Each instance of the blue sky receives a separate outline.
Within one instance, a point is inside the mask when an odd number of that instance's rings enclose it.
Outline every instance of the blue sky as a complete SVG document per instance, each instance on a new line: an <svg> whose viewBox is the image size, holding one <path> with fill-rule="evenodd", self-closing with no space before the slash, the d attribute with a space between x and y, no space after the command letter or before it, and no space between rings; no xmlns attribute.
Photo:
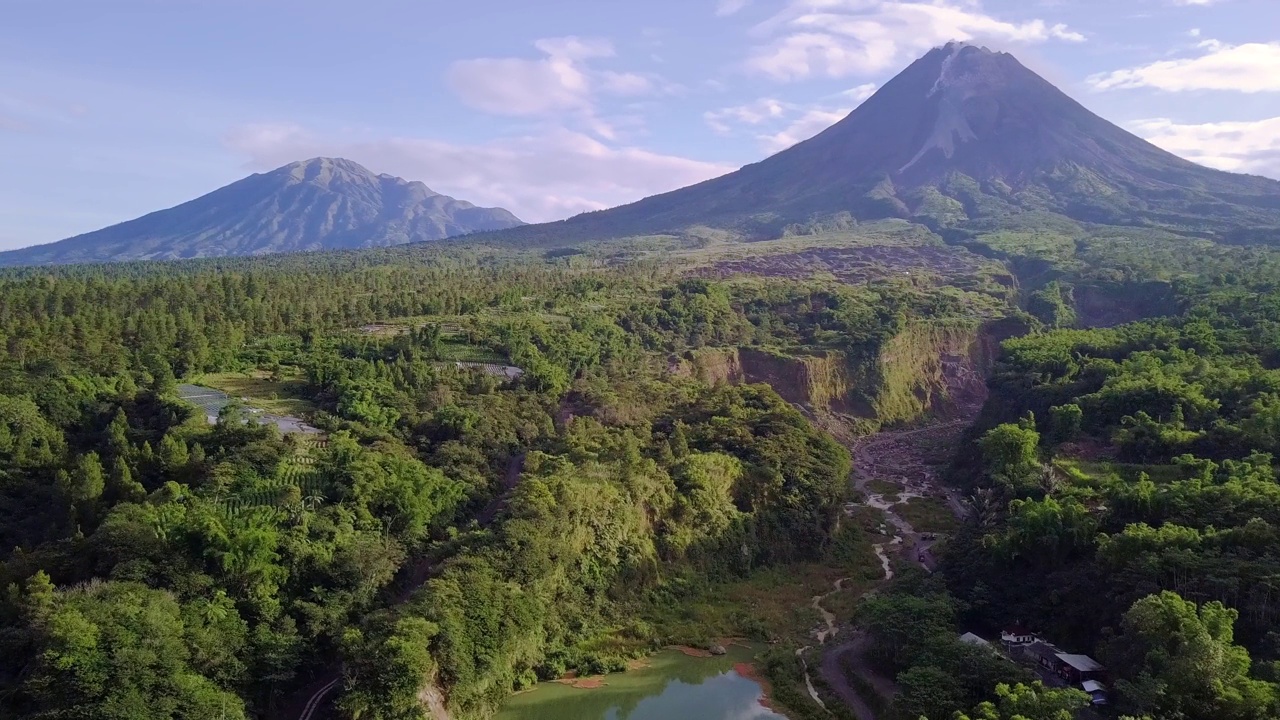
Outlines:
<svg viewBox="0 0 1280 720"><path fill-rule="evenodd" d="M1184 156L1218 167L1280 177L1280 2L1272 0L482 0L463 3L424 0L0 0L0 249L52 241L180 203L252 173L315 155L341 156L473 202L506 207L528 221L552 220L683 186L760 159L830 125L921 53L955 38L1009 51L1100 114Z"/></svg>

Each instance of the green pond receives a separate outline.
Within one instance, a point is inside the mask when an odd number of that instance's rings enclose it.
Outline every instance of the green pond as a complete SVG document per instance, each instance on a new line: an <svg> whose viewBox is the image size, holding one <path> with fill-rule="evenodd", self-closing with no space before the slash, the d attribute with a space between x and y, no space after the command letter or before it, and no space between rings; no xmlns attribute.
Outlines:
<svg viewBox="0 0 1280 720"><path fill-rule="evenodd" d="M605 676L603 688L579 689L560 683L543 683L531 690L513 696L497 714L496 720L785 720L785 716L772 711L760 704L763 694L760 684L736 673L733 664L752 660L753 651L733 646L727 656L695 659L677 651L664 651L652 656L649 667Z"/></svg>

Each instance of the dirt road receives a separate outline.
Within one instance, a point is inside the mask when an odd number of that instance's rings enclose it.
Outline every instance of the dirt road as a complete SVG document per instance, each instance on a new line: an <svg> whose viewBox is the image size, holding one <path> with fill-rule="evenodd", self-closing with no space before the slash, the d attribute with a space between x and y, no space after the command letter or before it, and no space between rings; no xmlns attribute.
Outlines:
<svg viewBox="0 0 1280 720"><path fill-rule="evenodd" d="M844 642L831 648L823 657L820 672L822 678L859 720L878 720L877 710L852 686L847 673L855 674L869 684L881 698L890 699L897 693L897 688L893 681L878 674L866 660L866 654L870 646L870 638L862 632L855 632Z"/></svg>

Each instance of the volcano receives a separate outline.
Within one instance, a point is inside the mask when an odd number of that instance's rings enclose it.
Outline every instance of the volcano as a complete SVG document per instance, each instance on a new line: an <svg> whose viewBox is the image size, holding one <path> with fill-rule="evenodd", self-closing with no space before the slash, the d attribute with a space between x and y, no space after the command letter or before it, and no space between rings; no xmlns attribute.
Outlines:
<svg viewBox="0 0 1280 720"><path fill-rule="evenodd" d="M505 209L481 207L434 192L424 184L384 174L376 175L357 163L339 158L314 158L250 176L194 200L123 223L53 243L0 253L0 265L38 264L215 257L388 246L519 226L521 221Z"/></svg>
<svg viewBox="0 0 1280 720"><path fill-rule="evenodd" d="M1280 181L1208 169L1169 153L1094 114L1008 54L954 42L918 59L842 120L816 136L768 158L721 177L613 209L589 213L555 223L524 227L491 236L526 242L565 241L679 232L698 225L734 230L746 237L774 237L795 224L902 218L938 228L961 228L1023 213L1049 213L1088 223L1151 227L1226 238L1239 229L1280 228Z"/></svg>

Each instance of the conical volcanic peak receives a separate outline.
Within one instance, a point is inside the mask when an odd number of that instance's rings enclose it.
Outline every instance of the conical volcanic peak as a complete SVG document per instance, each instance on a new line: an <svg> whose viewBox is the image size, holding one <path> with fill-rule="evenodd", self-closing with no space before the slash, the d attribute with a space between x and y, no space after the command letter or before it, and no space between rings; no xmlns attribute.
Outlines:
<svg viewBox="0 0 1280 720"><path fill-rule="evenodd" d="M482 208L434 192L424 184L373 172L352 161L339 158L313 158L248 177L195 200L124 223L53 244L0 253L0 265L210 257L394 245L514 227L522 224L514 215L500 208Z"/></svg>
<svg viewBox="0 0 1280 720"><path fill-rule="evenodd" d="M864 220L900 217L944 229L1026 212L1053 213L1080 221L1226 234L1239 227L1280 227L1280 182L1208 169L1170 154L1094 114L1008 54L965 43L949 43L916 60L843 119L811 139L726 176L610 210L583 215L564 222L511 230L498 237L514 242L570 241L669 232L677 233L694 226L726 227L748 237L775 237L787 227L833 218Z"/></svg>

